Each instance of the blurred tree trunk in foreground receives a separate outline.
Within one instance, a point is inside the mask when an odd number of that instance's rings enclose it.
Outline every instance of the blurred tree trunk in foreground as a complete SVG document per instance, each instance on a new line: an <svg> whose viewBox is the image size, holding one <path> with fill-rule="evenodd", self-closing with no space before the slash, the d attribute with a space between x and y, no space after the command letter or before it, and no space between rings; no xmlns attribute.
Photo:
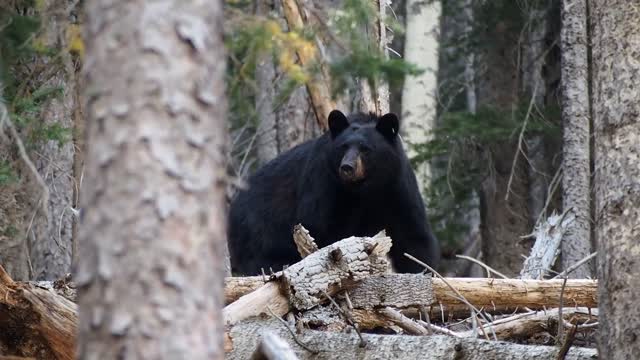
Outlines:
<svg viewBox="0 0 640 360"><path fill-rule="evenodd" d="M86 44L87 54L85 64L88 140L86 178L82 200L87 212L80 230L79 265L76 276L80 317L79 332L79 357L84 359L147 358L219 359L223 357L221 312L223 301L223 250L226 240L225 189L226 140L224 75L225 61L222 39L222 2L159 1L100 1L87 2Z"/></svg>

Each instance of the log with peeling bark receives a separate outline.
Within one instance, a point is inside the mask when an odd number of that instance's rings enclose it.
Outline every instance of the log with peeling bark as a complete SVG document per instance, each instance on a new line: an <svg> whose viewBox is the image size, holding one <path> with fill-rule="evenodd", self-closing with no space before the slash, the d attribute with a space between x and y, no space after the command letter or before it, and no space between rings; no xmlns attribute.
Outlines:
<svg viewBox="0 0 640 360"><path fill-rule="evenodd" d="M75 338L77 330L77 305L65 297L57 294L53 289L32 283L14 282L0 265L0 347L4 355L12 355L37 359L59 359L70 360L75 358Z"/></svg>
<svg viewBox="0 0 640 360"><path fill-rule="evenodd" d="M291 333L279 322L274 319L262 320L253 319L241 322L233 326L229 331L230 347L225 357L229 359L246 359L251 357L265 330L271 331L289 343L299 359L393 359L397 358L408 359L464 359L468 360L501 359L527 360L532 359L555 359L558 351L556 347L524 345L493 341L437 335L431 336L410 336L362 334L366 345L361 348L359 336L354 333L339 333L303 330L301 334L296 334L296 342L292 337ZM574 360L595 358L597 354L595 349L572 347L564 359ZM313 351L313 353L301 347L298 343Z"/></svg>
<svg viewBox="0 0 640 360"><path fill-rule="evenodd" d="M225 324L233 324L244 319L262 314L273 313L279 317L289 312L289 304L299 310L309 309L326 300L325 296L334 294L350 284L355 284L371 276L389 271L390 266L386 256L391 247L391 239L382 233L370 237L351 237L337 242L321 249L309 255L299 262L285 269L276 280L260 286L257 290L242 297L225 307L223 314Z"/></svg>
<svg viewBox="0 0 640 360"><path fill-rule="evenodd" d="M528 307L532 309L550 308L559 306L560 295L564 279L543 280L499 279L477 278L449 278L441 279L435 278L431 280L435 298L434 305L440 304L454 307L463 304L456 295L445 283L448 283L457 290L472 304L477 307L491 308L496 307ZM597 280L579 279L568 279L564 291L563 297L565 306L597 307ZM236 278L232 277L225 280L225 301L229 303L264 285L263 277L252 277ZM392 283L403 284L400 278L407 274L388 274L384 276ZM407 290L405 284L397 287L398 294ZM414 287L413 291L423 291Z"/></svg>

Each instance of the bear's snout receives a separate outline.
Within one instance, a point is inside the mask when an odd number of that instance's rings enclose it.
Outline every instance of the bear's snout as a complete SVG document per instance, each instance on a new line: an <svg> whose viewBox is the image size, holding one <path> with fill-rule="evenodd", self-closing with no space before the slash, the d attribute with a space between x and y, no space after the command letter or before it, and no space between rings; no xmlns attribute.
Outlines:
<svg viewBox="0 0 640 360"><path fill-rule="evenodd" d="M339 174L341 179L346 182L357 182L364 179L365 175L365 171L362 159L358 151L354 149L349 149L344 155L339 168Z"/></svg>

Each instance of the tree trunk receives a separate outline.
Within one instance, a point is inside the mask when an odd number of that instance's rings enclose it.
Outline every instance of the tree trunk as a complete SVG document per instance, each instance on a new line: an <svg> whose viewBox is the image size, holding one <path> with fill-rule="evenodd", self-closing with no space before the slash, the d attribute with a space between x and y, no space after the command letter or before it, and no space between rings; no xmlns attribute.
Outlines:
<svg viewBox="0 0 640 360"><path fill-rule="evenodd" d="M640 295L640 262L638 258L638 239L640 235L640 145L640 105L637 85L640 81L640 64L637 60L640 35L640 24L637 20L638 10L632 2L619 0L613 1L590 1L590 17L593 29L591 42L593 46L592 59L593 109L595 175L594 180L596 219L595 232L598 244L598 270L601 318L600 329L599 353L612 360L635 358L640 352L640 309L637 305L637 300Z"/></svg>
<svg viewBox="0 0 640 360"><path fill-rule="evenodd" d="M526 161L517 147L517 137L507 140L498 140L489 146L492 167L487 178L483 182L480 196L482 252L485 263L508 276L517 276L522 266L522 255L526 256L529 252L531 244L522 241L520 237L529 233L531 229L527 198L529 193L528 175ZM512 112L518 101L518 72L517 65L513 58L518 51L519 44L517 35L505 30L502 24L498 23L491 27L477 30L485 32L481 35L486 39L495 39L490 49L481 48L477 60L486 71L478 73L478 105L492 107L504 112ZM514 156L517 159L514 166Z"/></svg>
<svg viewBox="0 0 640 360"><path fill-rule="evenodd" d="M40 145L31 154L35 164L49 190L48 213L34 217L33 228L28 234L31 261L33 268L32 278L40 280L60 278L70 272L73 252L73 225L75 218L72 210L75 206L74 194L77 185L74 175L74 157L75 149L73 141L70 135L64 142L49 140ZM75 113L78 103L76 87L76 71L65 37L67 28L70 26L69 1L63 0L46 0L45 5L43 30L47 45L58 50L60 58L59 63L53 58L41 59L43 66L57 67L52 76L42 80L45 87L59 87L63 89L63 95L53 99L42 109L42 126L60 126L71 131L74 127ZM32 194L39 194L40 190L34 189ZM34 203L41 200L34 198Z"/></svg>
<svg viewBox="0 0 640 360"><path fill-rule="evenodd" d="M278 155L301 143L317 136L321 132L306 87L302 85L298 86L283 99L283 94L286 90L283 75L274 64L271 54L264 54L258 63L256 71L256 80L259 90L257 94L256 107L259 122L256 145L256 152L259 164L264 164ZM264 15L271 10L268 3L258 2L258 13ZM279 0L274 4L279 15L283 13ZM286 21L282 20L281 25L286 28Z"/></svg>
<svg viewBox="0 0 640 360"><path fill-rule="evenodd" d="M540 117L540 113L544 110L546 93L544 74L544 69L546 62L546 55L547 51L544 40L547 32L547 11L545 2L532 2L525 9L524 17L528 19L524 51L522 85L524 98L527 103L532 102L533 105L529 120L530 122ZM548 172L548 166L545 154L546 150L544 136L537 134L525 137L528 167L527 168L529 180L528 209L531 224L538 222L543 211L547 195L548 184L547 180Z"/></svg>
<svg viewBox="0 0 640 360"><path fill-rule="evenodd" d="M430 140L435 124L437 112L437 102L436 98L437 88L438 54L438 33L440 22L441 5L439 1L430 3L414 0L407 0L406 7L405 60L422 68L425 72L417 76L409 76L405 78L402 99L402 117L404 125L405 140L408 144L408 155L411 159L416 155L415 146L422 145ZM431 165L427 162L422 162L415 171L420 191L424 195L424 191L428 188L431 177Z"/></svg>
<svg viewBox="0 0 640 360"><path fill-rule="evenodd" d="M226 234L224 178L226 142L224 75L225 61L222 38L222 5L221 1L205 2L121 0L87 2L86 53L85 67L89 149L87 155L86 178L82 202L86 211L80 231L79 266L76 276L80 314L78 353L82 359L157 358L221 359L223 351L221 313L223 298L223 257Z"/></svg>
<svg viewBox="0 0 640 360"><path fill-rule="evenodd" d="M563 238L561 248L562 270L566 269L591 253L591 220L590 167L589 118L590 114L588 72L587 0L571 1L564 0L562 6L562 27L561 34L562 60L563 132L564 141L563 146L563 210L572 209L576 219L569 227ZM591 276L591 269L587 263L574 271L570 277L585 278Z"/></svg>
<svg viewBox="0 0 640 360"><path fill-rule="evenodd" d="M469 210L464 217L464 221L468 227L468 231L466 235L466 243L470 245L470 249L478 248L478 253L472 253L472 256L481 255L480 246L481 241L480 224L481 220L480 207L480 201L477 189L471 193L471 199L469 202ZM470 44L467 44L464 62L464 75L466 106L468 112L474 114L477 112L476 79L475 50ZM463 11L464 17L464 32L467 42L472 35L474 19L473 4L473 0L464 0L464 7ZM472 277L481 277L483 273L483 269L478 264L473 263L468 265L468 274Z"/></svg>
<svg viewBox="0 0 640 360"><path fill-rule="evenodd" d="M381 80L373 90L365 79L357 79L357 84L352 101L351 111L372 112L379 114L384 114L389 112L389 86ZM389 5L390 0L372 0L373 4L378 11L377 16L373 19L374 23L364 29L359 29L355 31L365 31L367 34L372 46L378 46L381 51L386 55L388 54L387 47L390 42L390 38L387 33L384 21L386 14L386 10Z"/></svg>

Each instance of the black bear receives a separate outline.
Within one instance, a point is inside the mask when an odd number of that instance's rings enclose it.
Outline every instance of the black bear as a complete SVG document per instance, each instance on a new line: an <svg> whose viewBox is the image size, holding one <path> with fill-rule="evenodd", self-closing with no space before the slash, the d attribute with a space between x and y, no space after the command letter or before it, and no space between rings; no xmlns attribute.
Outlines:
<svg viewBox="0 0 640 360"><path fill-rule="evenodd" d="M416 178L398 136L399 120L395 114L389 113L380 117L373 114L352 114L347 118L341 111L333 110L328 117L329 130L319 138L301 144L282 154L259 169L249 178L248 189L239 191L230 206L228 233L232 270L236 274L258 274L263 269L281 270L283 266L301 260L292 238L293 227L299 223L306 227L321 248L344 238L352 236L373 236L384 228L393 241L390 256L394 269L401 273L422 271L422 267L402 255L406 252L436 267L440 258L439 245L428 224L424 204L418 189Z"/></svg>

